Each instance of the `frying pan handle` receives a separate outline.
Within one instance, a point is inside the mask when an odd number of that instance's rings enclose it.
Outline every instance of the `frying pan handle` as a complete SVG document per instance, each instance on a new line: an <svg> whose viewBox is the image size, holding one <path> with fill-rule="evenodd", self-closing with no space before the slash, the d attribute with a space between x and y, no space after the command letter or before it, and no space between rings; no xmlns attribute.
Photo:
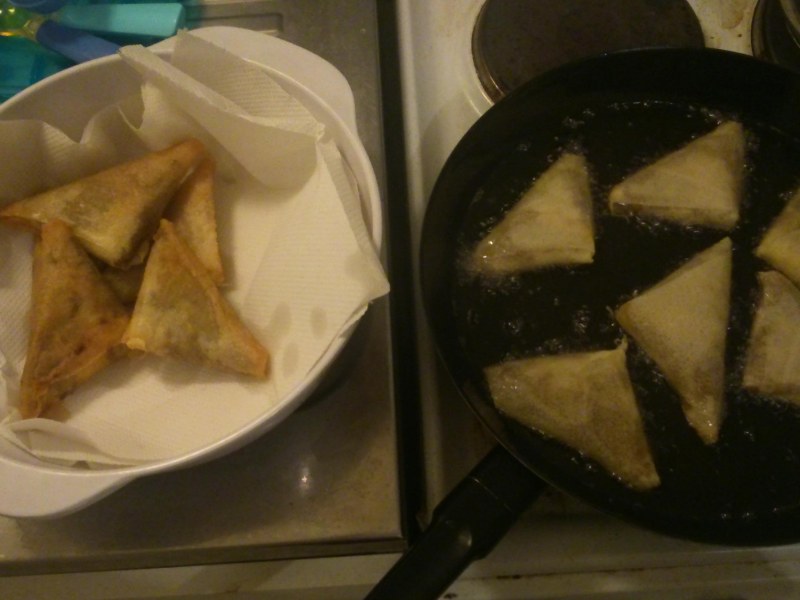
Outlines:
<svg viewBox="0 0 800 600"><path fill-rule="evenodd" d="M368 595L365 600L411 599L417 600L438 598L472 561L486 556L516 521L521 514L545 489L546 484L503 448L498 445L454 489L434 511L432 523Z"/></svg>

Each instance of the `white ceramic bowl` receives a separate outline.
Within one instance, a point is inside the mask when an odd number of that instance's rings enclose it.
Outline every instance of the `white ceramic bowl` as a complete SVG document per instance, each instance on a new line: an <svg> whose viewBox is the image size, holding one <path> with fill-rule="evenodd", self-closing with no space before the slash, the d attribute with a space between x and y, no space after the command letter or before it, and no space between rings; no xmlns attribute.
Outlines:
<svg viewBox="0 0 800 600"><path fill-rule="evenodd" d="M338 339L328 350L303 382L281 400L276 408L228 437L184 456L137 466L94 471L45 463L0 438L0 514L15 517L55 516L75 511L101 498L136 478L201 462L223 455L251 441L279 423L310 395L349 338L349 334ZM347 81L337 69L319 57L290 43L255 32L231 27L210 27L194 33L264 67L282 86L305 106L331 133L357 181L366 222L376 247L380 248L382 240L382 220L379 191L372 166L356 132L354 99ZM31 118L46 121L78 140L88 119L100 109L138 91L139 79L116 55L75 66L40 82L0 105L0 120ZM168 41L153 47L158 54L170 55L172 44Z"/></svg>

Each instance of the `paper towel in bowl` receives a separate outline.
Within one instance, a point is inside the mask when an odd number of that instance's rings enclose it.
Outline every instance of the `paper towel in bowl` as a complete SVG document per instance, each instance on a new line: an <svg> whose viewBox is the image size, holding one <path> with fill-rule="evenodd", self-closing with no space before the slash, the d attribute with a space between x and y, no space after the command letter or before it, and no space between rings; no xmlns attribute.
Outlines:
<svg viewBox="0 0 800 600"><path fill-rule="evenodd" d="M142 76L141 93L95 115L77 142L45 123L30 121L0 121L1 138L18 142L0 144L0 205L192 136L204 141L217 162L216 197L220 245L226 272L225 296L272 355L272 371L265 382L149 355L120 360L65 398L65 419L18 419L14 410L26 349L32 244L31 234L2 227L0 237L0 289L0 406L6 405L0 434L44 460L67 464L84 463L95 467L139 464L185 456L221 442L279 412L374 299L388 293L388 283L364 220L358 186L329 131L261 66L250 63L188 32L178 36L169 63L144 47L124 47L122 69L132 67Z"/></svg>

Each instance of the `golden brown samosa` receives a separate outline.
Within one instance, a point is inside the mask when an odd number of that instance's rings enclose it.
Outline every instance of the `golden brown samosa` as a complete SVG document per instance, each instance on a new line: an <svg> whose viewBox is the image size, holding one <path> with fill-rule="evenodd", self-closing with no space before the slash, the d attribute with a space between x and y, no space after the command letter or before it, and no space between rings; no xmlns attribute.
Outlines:
<svg viewBox="0 0 800 600"><path fill-rule="evenodd" d="M72 236L68 225L57 219L44 224L34 247L32 293L31 327L26 360L21 381L20 413L25 419L41 415L79 385L106 366L122 352L121 339L129 320L129 314L100 274L92 260Z"/></svg>
<svg viewBox="0 0 800 600"><path fill-rule="evenodd" d="M155 231L164 210L182 183L206 155L203 144L196 139L190 139L173 146L115 166L94 174L13 203L0 210L0 220L37 230L47 221L57 218L71 226L73 234L90 253L111 266L120 267L145 258L141 247Z"/></svg>
<svg viewBox="0 0 800 600"><path fill-rule="evenodd" d="M132 306L136 301L143 277L145 264L141 263L130 267L126 269L119 269L107 266L101 267L100 271L108 286L115 292L122 303L128 306Z"/></svg>
<svg viewBox="0 0 800 600"><path fill-rule="evenodd" d="M725 352L730 305L730 294L732 259L732 242L728 237L699 253L658 283L622 305L615 313L618 322L656 364L666 379L680 396L684 413L688 421L707 445L716 442L723 417L725 389Z"/></svg>
<svg viewBox="0 0 800 600"><path fill-rule="evenodd" d="M614 349L527 358L497 363L484 370L491 394L498 409L523 424L557 440L597 462L631 488L645 490L656 487L661 483L651 453L626 365L626 342Z"/></svg>
<svg viewBox="0 0 800 600"><path fill-rule="evenodd" d="M689 225L705 226L725 230L731 230L738 220L744 177L745 139L743 126L735 121L727 121L706 134L635 172L613 187L609 195L609 207L613 214L631 214Z"/></svg>
<svg viewBox="0 0 800 600"><path fill-rule="evenodd" d="M129 326L122 339L129 348L185 360L260 377L266 377L269 366L269 353L242 322L234 310L221 294L206 270L169 221L162 220L145 269L144 277Z"/></svg>
<svg viewBox="0 0 800 600"><path fill-rule="evenodd" d="M173 223L177 232L189 246L217 284L224 282L224 272L219 250L214 192L214 182L215 164L212 158L207 158L182 185L174 199L166 210L164 217Z"/></svg>

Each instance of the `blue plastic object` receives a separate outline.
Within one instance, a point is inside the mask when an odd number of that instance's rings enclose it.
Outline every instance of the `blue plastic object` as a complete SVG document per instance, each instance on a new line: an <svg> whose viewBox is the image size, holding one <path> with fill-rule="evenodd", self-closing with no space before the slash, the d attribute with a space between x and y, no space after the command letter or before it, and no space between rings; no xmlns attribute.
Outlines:
<svg viewBox="0 0 800 600"><path fill-rule="evenodd" d="M15 37L0 37L0 101L6 100L21 90L42 79L72 65L72 61L28 39Z"/></svg>
<svg viewBox="0 0 800 600"><path fill-rule="evenodd" d="M115 54L120 49L119 45L77 29L72 28L53 21L45 21L38 28L35 35L35 39L44 46L59 53L77 63L83 62L104 56Z"/></svg>
<svg viewBox="0 0 800 600"><path fill-rule="evenodd" d="M125 3L109 2L98 4L75 3L64 0L8 0L8 6L20 13L26 13L35 19L46 13L48 19L58 21L64 25L92 33L116 36L135 36L149 38L163 38L172 36L185 25L185 8L180 2L171 2Z"/></svg>
<svg viewBox="0 0 800 600"><path fill-rule="evenodd" d="M185 10L181 2L158 0L0 0L0 52L0 101L44 77L78 62L83 62L116 53L121 44L136 43L149 44L174 34L185 25ZM45 47L37 46L34 41Z"/></svg>
<svg viewBox="0 0 800 600"><path fill-rule="evenodd" d="M182 4L175 2L163 2L161 3L133 4L119 4L115 3L86 5L78 5L68 4L52 15L53 19L64 25L93 33L102 34L155 37L159 38L173 36L185 23L185 10Z"/></svg>

